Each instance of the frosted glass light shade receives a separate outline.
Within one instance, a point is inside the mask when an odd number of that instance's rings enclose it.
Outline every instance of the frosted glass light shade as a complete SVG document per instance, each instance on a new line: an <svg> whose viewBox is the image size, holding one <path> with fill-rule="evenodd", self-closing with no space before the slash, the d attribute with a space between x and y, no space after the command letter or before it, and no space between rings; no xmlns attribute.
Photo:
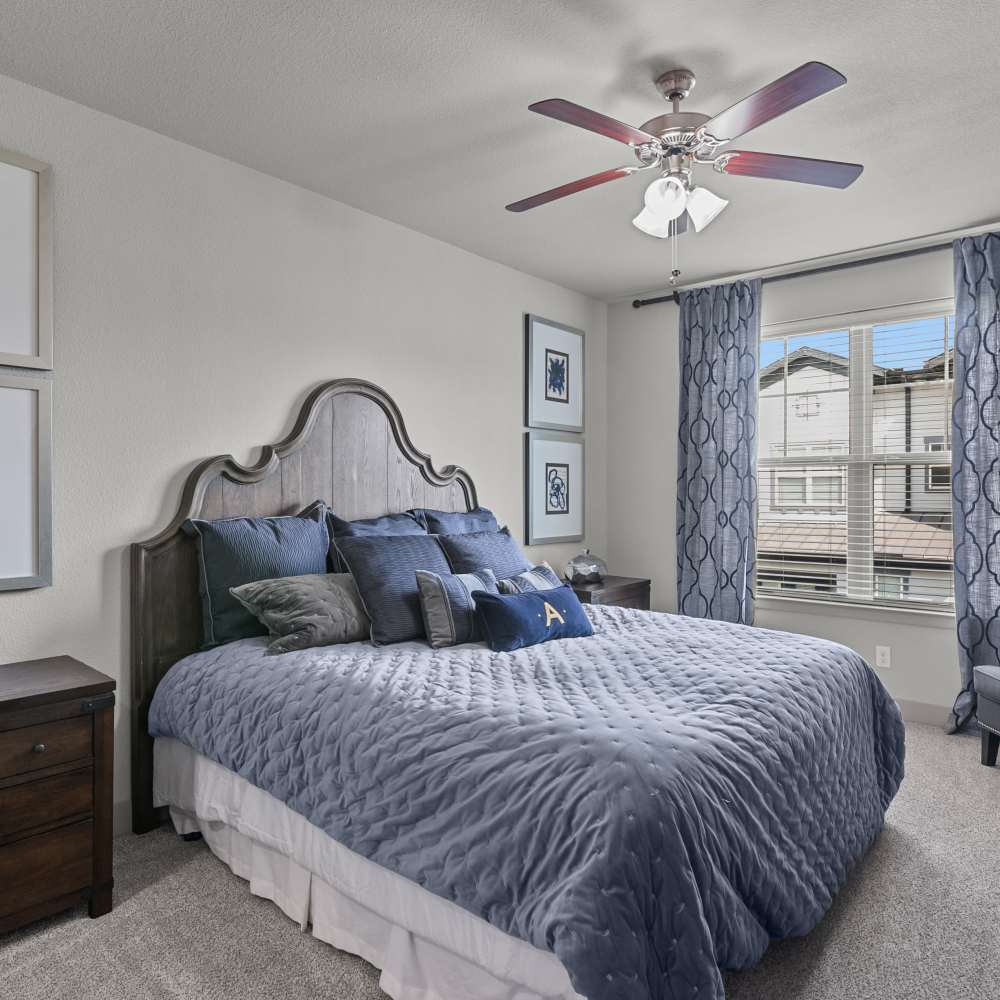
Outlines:
<svg viewBox="0 0 1000 1000"><path fill-rule="evenodd" d="M632 221L633 225L645 234L660 238L667 238L670 234L671 219L661 218L648 208L644 208Z"/></svg>
<svg viewBox="0 0 1000 1000"><path fill-rule="evenodd" d="M660 219L667 221L677 218L683 213L687 199L687 192L682 182L677 177L669 176L656 179L647 187L644 197L645 207Z"/></svg>
<svg viewBox="0 0 1000 1000"><path fill-rule="evenodd" d="M686 207L691 220L697 232L701 232L706 226L714 220L729 203L724 199L701 187L695 187L688 193Z"/></svg>

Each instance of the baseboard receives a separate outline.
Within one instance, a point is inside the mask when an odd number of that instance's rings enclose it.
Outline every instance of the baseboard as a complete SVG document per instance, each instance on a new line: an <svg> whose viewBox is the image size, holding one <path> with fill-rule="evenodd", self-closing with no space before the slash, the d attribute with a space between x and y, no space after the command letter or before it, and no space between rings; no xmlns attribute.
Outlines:
<svg viewBox="0 0 1000 1000"><path fill-rule="evenodd" d="M934 725L944 727L950 714L950 708L937 705L902 699L896 699L905 722Z"/></svg>

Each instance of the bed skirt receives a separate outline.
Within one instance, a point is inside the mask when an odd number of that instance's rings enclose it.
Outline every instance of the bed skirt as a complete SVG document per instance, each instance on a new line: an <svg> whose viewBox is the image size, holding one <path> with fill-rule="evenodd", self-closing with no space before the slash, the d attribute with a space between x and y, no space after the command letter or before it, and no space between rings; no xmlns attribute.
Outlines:
<svg viewBox="0 0 1000 1000"><path fill-rule="evenodd" d="M177 740L158 738L154 747L154 804L169 806L173 824L179 833L201 832L209 849L237 875L249 882L251 893L272 901L291 919L325 943L362 957L381 971L379 986L395 1000L584 1000L573 989L564 966L555 956L507 934L449 901L347 849L277 799Z"/></svg>

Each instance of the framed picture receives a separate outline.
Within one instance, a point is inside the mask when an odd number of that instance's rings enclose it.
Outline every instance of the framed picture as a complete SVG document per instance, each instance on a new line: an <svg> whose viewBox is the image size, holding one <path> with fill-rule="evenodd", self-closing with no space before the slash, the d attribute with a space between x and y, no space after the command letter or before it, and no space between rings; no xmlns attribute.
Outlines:
<svg viewBox="0 0 1000 1000"><path fill-rule="evenodd" d="M576 432L584 431L584 335L582 331L529 314L526 317L526 424L530 427Z"/></svg>
<svg viewBox="0 0 1000 1000"><path fill-rule="evenodd" d="M29 589L51 585L51 380L42 374L24 375L0 371L0 590Z"/></svg>
<svg viewBox="0 0 1000 1000"><path fill-rule="evenodd" d="M532 545L583 540L584 532L584 441L580 436L558 432L530 431L526 433L526 544Z"/></svg>
<svg viewBox="0 0 1000 1000"><path fill-rule="evenodd" d="M0 150L0 365L50 370L53 366L51 196L50 171L47 165L20 154Z"/></svg>

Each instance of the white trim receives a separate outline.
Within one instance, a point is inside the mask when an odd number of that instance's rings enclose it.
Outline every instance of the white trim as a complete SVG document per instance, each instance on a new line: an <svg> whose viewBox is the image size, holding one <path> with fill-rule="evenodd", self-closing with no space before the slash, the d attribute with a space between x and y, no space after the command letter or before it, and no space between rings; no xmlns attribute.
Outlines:
<svg viewBox="0 0 1000 1000"><path fill-rule="evenodd" d="M954 312L954 297L946 297L899 304L858 311L801 318L780 323L763 325L760 334L762 341L800 335L810 335L841 331L860 326L874 326L880 324L923 320L951 316Z"/></svg>
<svg viewBox="0 0 1000 1000"><path fill-rule="evenodd" d="M955 629L955 613L953 607L918 608L884 603L832 599L827 597L785 596L768 592L756 594L755 609L767 612L789 612L795 614L809 614L835 618L856 619L885 623L887 615L902 624L910 624L918 626Z"/></svg>

